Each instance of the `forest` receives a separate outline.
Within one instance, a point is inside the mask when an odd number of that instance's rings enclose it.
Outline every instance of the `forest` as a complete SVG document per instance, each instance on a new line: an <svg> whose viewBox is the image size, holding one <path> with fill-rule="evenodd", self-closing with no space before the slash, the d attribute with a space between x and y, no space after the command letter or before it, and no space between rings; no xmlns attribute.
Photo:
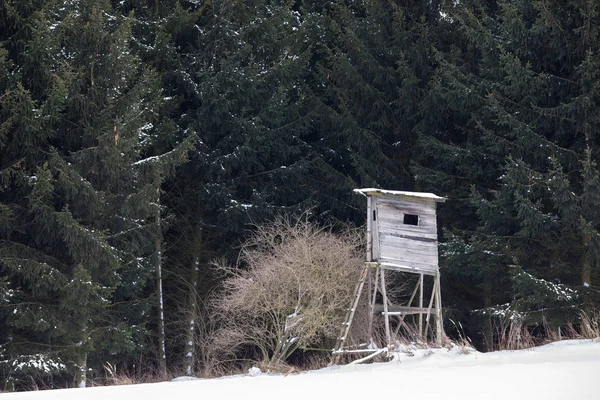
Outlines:
<svg viewBox="0 0 600 400"><path fill-rule="evenodd" d="M276 357L269 346L249 341L225 353L213 349L242 337L223 335L223 326L266 323L266 317L239 316L254 297L234 298L255 275L252 263L302 250L277 246L288 238L304 237L322 263L361 263L366 204L352 189L366 187L435 193L448 199L438 207L440 269L446 334L453 340L467 339L480 350L498 350L505 335L527 335L531 341L581 334L585 326L600 322L600 168L600 1L590 0L0 0L0 391L89 385L120 372L135 377L150 375L163 379L179 375L213 376L245 368L254 360ZM307 340L277 351L278 361L305 367L329 358L332 344L323 322L307 328ZM330 295L336 302L356 275L324 275L318 269L292 279L340 280ZM271 312L270 317L297 315L295 302L283 314ZM265 284L269 290L288 290L274 279Z"/></svg>

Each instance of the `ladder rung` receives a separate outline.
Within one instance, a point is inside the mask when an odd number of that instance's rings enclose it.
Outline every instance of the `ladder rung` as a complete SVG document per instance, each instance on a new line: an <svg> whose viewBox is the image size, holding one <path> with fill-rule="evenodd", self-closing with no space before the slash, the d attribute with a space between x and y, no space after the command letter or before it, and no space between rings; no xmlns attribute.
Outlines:
<svg viewBox="0 0 600 400"><path fill-rule="evenodd" d="M345 321L342 325L337 347L340 351L343 349L345 341L349 332L352 321L362 292L365 281L368 275L369 264L366 264L361 274L361 276L355 288L354 295L354 299L351 308L346 309L347 313L345 319ZM334 354L340 354L339 351L334 350Z"/></svg>
<svg viewBox="0 0 600 400"><path fill-rule="evenodd" d="M357 349L349 350L340 349L332 351L334 354L353 353L372 353L384 350L385 349Z"/></svg>

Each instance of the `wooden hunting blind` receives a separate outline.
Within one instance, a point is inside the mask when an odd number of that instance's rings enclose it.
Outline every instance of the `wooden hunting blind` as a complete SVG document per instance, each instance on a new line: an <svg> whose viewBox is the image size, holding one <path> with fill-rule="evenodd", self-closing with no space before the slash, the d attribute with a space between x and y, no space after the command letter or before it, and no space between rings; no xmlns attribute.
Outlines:
<svg viewBox="0 0 600 400"><path fill-rule="evenodd" d="M438 271L437 226L436 219L436 203L445 201L445 198L428 193L383 190L379 189L358 189L354 192L367 195L367 262L374 261L387 269L435 275Z"/></svg>
<svg viewBox="0 0 600 400"><path fill-rule="evenodd" d="M436 319L436 341L441 344L443 333L441 303L440 278L438 264L438 253L436 207L438 202L445 202L445 198L429 193L397 191L369 188L354 190L367 198L367 250L365 267L356 288L353 304L348 311L334 354L352 353L367 352L377 354L392 349L390 317L397 317L396 332L403 327L414 334L416 329L418 338L426 340L431 315ZM372 332L373 316L378 314L383 315L385 324L387 347L362 349L346 347L345 344L355 312L362 294L366 281L368 288L367 292L370 315L368 327L368 342L373 343ZM386 293L386 271L417 275L416 283L407 305L401 306L392 304ZM428 306L424 308L424 284L427 275L433 278ZM410 327L404 319L411 314L416 316L414 328ZM425 326L423 330L423 318L425 314Z"/></svg>

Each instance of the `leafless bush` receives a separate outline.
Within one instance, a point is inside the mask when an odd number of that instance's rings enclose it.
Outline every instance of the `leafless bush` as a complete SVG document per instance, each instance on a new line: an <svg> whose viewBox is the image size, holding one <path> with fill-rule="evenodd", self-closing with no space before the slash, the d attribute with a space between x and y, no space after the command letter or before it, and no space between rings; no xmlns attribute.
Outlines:
<svg viewBox="0 0 600 400"><path fill-rule="evenodd" d="M276 368L288 359L293 352L300 348L332 348L341 326L345 311L349 305L364 259L361 248L362 236L350 230L337 234L308 222L306 218L295 220L280 218L274 222L256 227L255 233L242 248L240 262L243 267L232 268L220 265L232 275L225 280L221 294L214 299L213 307L219 328L214 334L209 348L212 358L218 362L253 360L271 368Z"/></svg>

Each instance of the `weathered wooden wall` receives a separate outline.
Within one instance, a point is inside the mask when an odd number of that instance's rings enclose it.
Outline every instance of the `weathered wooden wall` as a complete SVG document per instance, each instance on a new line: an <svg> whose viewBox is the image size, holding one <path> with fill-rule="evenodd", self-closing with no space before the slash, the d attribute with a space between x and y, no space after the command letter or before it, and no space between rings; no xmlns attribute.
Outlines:
<svg viewBox="0 0 600 400"><path fill-rule="evenodd" d="M436 213L436 201L428 198L408 197L393 195L376 195L369 197L370 205L369 209L375 210L375 215L371 212L370 218L374 219L370 225L372 249L372 259L378 262L385 268L435 275L438 270L438 251ZM418 215L418 225L404 224L404 214Z"/></svg>

